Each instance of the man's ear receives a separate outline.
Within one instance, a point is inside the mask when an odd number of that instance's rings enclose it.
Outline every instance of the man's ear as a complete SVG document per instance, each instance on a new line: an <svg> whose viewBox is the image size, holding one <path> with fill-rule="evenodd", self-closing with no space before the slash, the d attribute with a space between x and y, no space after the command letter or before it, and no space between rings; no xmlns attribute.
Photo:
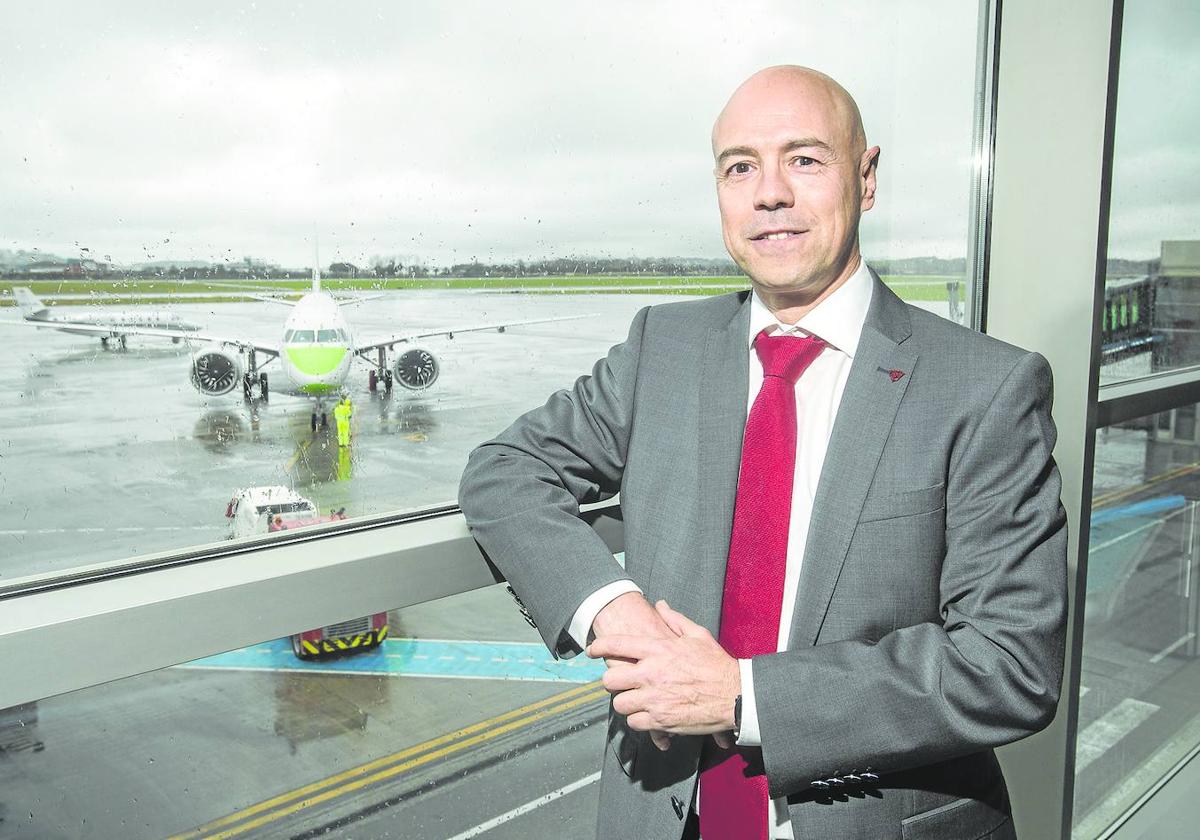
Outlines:
<svg viewBox="0 0 1200 840"><path fill-rule="evenodd" d="M880 147L876 146L865 150L861 158L859 170L861 182L862 197L860 206L862 211L867 211L874 205L877 183L877 170L881 152Z"/></svg>

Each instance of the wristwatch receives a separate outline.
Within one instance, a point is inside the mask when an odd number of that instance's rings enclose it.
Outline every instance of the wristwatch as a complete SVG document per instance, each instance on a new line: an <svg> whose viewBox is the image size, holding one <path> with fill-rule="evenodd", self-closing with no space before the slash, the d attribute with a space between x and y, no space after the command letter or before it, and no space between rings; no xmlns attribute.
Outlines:
<svg viewBox="0 0 1200 840"><path fill-rule="evenodd" d="M733 733L736 740L740 735L742 708L742 695L738 695L735 699L734 704L734 726Z"/></svg>

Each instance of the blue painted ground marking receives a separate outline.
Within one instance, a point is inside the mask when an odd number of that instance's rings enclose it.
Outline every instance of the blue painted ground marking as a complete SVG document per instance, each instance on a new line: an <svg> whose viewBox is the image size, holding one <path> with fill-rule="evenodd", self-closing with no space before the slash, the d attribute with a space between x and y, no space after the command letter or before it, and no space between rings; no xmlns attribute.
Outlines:
<svg viewBox="0 0 1200 840"><path fill-rule="evenodd" d="M379 648L315 661L303 661L295 657L287 639L280 639L190 662L177 667L272 671L303 671L321 673L472 679L486 679L583 683L599 679L605 670L603 660L593 660L581 655L569 660L555 660L541 644L492 642L465 640L435 640L400 638L388 638Z"/></svg>

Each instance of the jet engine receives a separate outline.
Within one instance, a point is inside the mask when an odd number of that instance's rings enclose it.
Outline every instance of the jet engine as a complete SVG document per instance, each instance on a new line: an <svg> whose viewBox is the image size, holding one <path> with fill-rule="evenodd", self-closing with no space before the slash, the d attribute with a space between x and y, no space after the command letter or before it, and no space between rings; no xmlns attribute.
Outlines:
<svg viewBox="0 0 1200 840"><path fill-rule="evenodd" d="M432 386L439 376L439 365L433 354L423 349L415 348L406 351L397 357L393 367L394 378L405 388L411 390L422 390Z"/></svg>
<svg viewBox="0 0 1200 840"><path fill-rule="evenodd" d="M242 358L239 354L220 348L209 348L197 352L191 359L190 379L194 387L203 394L213 396L223 395L231 392L241 383L243 372Z"/></svg>

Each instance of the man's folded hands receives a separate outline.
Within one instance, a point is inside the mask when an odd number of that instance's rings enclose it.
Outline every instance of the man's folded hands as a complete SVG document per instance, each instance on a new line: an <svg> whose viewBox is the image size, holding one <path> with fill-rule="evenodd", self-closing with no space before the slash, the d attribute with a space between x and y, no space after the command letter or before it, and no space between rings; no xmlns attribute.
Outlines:
<svg viewBox="0 0 1200 840"><path fill-rule="evenodd" d="M603 678L603 686L614 695L613 708L626 717L630 729L669 734L712 734L720 747L732 746L733 710L735 699L741 692L738 662L726 652L707 630L660 600L654 608L664 625L671 630L671 637L619 633L599 634L586 650L588 657L605 659L610 666ZM655 745L666 750L669 739L654 737Z"/></svg>

